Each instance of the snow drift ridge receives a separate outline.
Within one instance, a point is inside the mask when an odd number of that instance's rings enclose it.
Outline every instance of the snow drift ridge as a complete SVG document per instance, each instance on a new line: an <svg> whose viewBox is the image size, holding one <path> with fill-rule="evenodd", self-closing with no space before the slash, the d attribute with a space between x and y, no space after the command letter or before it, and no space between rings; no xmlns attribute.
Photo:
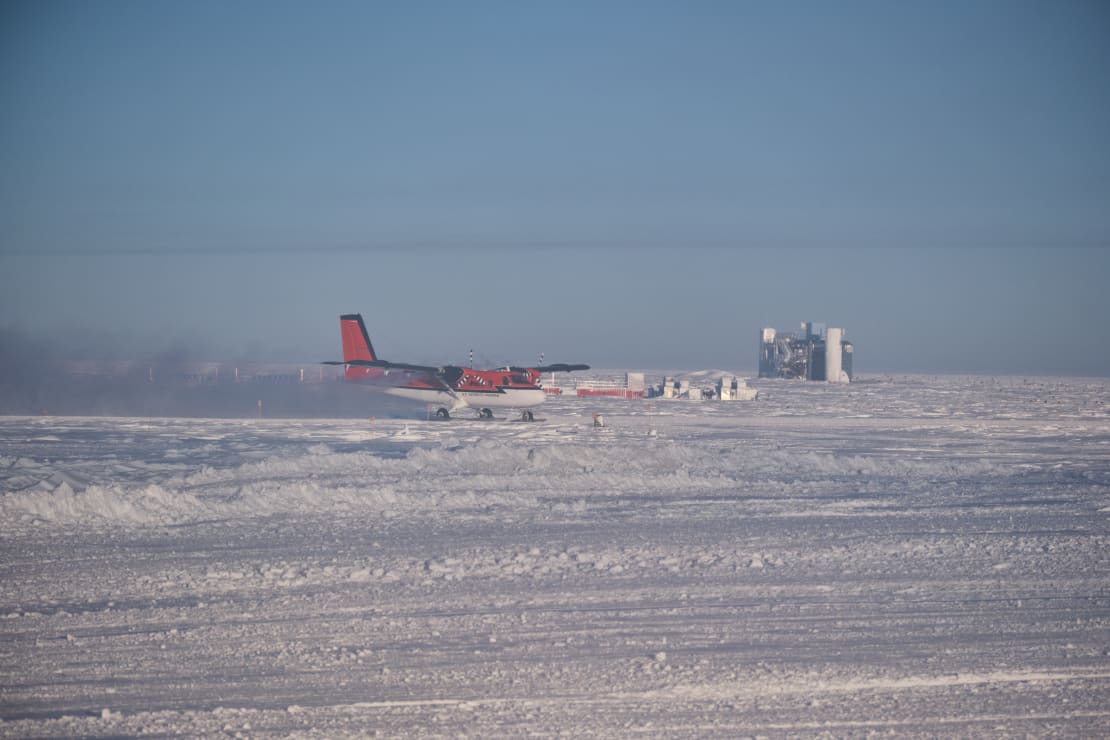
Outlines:
<svg viewBox="0 0 1110 740"><path fill-rule="evenodd" d="M619 450L610 445L571 443L548 446L507 445L497 441L484 440L468 445L411 448L403 457L389 457L366 452L338 453L316 443L299 454L268 458L222 469L207 466L154 481L90 480L87 486L70 485L73 479L45 465L30 471L40 482L0 496L0 522L11 525L21 521L139 525L170 525L204 520L259 517L292 513L315 514L371 513L388 516L506 505L533 506L556 499L586 499L600 496L725 495L759 489L765 492L787 491L795 486L842 480L871 484L891 476L924 482L999 475L998 465L981 460L915 460L879 455L852 455L746 448L714 449L683 442Z"/></svg>

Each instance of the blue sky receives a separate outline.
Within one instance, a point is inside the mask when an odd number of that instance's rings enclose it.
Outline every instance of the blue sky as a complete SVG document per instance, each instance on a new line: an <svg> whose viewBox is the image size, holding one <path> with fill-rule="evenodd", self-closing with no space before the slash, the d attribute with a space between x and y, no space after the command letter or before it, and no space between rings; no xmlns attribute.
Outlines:
<svg viewBox="0 0 1110 740"><path fill-rule="evenodd" d="M756 330L767 324L788 330L806 319L844 326L857 346L858 371L1108 374L1110 359L1106 290L1110 267L1110 6L1102 2L558 3L6 3L0 16L0 323L78 343L94 341L131 353L186 346L200 353L304 360L336 355L338 313L362 311L382 353L400 361L461 362L470 348L490 363L527 361L543 350L549 359L635 367L754 367Z"/></svg>

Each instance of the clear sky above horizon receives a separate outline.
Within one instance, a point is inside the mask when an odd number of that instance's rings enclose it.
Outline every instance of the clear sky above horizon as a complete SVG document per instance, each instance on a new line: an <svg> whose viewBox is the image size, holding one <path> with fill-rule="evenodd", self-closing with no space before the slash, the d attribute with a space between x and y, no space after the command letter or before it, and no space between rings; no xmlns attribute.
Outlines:
<svg viewBox="0 0 1110 740"><path fill-rule="evenodd" d="M178 349L198 355L304 360L338 358L338 314L363 312L380 353L393 360L460 363L470 348L484 362L579 361L610 367L754 369L758 328L792 329L805 319L844 327L856 346L858 371L1110 375L1110 3L1010 2L381 3L367 2L9 2L0 7L0 322L80 352L95 344L124 355Z"/></svg>

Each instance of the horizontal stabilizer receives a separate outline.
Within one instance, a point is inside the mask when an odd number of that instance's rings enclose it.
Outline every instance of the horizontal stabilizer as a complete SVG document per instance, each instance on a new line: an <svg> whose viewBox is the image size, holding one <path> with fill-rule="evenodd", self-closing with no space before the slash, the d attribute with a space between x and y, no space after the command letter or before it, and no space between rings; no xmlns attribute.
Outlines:
<svg viewBox="0 0 1110 740"><path fill-rule="evenodd" d="M354 367L366 367L386 369L392 369L419 372L425 372L437 374L444 369L440 367L419 365L404 363L398 363L382 360L369 360L353 359L345 361L325 361L320 364L327 365L344 365Z"/></svg>
<svg viewBox="0 0 1110 740"><path fill-rule="evenodd" d="M551 372L569 372L587 370L591 367L585 364L570 364L560 363L550 365L536 366L528 368L522 367L515 367L509 368L513 371L522 372L528 370L534 370L542 373Z"/></svg>

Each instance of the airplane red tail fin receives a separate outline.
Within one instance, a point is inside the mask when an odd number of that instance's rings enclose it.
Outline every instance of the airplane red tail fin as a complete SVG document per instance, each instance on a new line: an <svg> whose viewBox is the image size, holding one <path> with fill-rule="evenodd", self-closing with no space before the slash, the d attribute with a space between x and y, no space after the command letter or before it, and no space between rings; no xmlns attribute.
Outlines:
<svg viewBox="0 0 1110 740"><path fill-rule="evenodd" d="M340 316L340 321L343 356L344 363L352 360L373 361L377 358L364 323L360 314L346 314ZM347 366L345 376L347 380L366 377L372 374L372 368L363 367Z"/></svg>

